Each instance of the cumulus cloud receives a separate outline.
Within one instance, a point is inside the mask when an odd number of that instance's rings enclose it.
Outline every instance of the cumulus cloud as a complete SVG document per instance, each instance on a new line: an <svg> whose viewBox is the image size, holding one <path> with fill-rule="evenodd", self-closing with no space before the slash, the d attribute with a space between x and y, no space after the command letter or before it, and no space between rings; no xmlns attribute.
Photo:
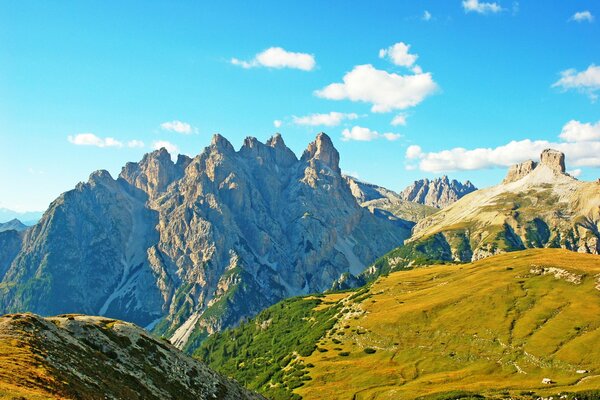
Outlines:
<svg viewBox="0 0 600 400"><path fill-rule="evenodd" d="M597 96L596 92L600 89L600 67L592 64L584 71L579 72L574 69L569 69L561 72L561 78L551 86L560 88L564 90L575 90L587 94L592 100L596 100Z"/></svg>
<svg viewBox="0 0 600 400"><path fill-rule="evenodd" d="M502 11L502 7L496 2L491 3L485 2L481 2L478 0L465 0L461 2L463 8L466 13L473 12L481 14L489 14L498 13Z"/></svg>
<svg viewBox="0 0 600 400"><path fill-rule="evenodd" d="M426 21L430 21L432 18L432 14L427 10L425 10L422 17L422 20Z"/></svg>
<svg viewBox="0 0 600 400"><path fill-rule="evenodd" d="M280 128L282 125L282 121L280 120L275 120L274 119L273 124L275 128Z"/></svg>
<svg viewBox="0 0 600 400"><path fill-rule="evenodd" d="M418 55L409 53L410 45L408 45L403 42L399 42L385 49L379 49L379 58L387 58L394 64L399 66L410 67L414 64L418 57Z"/></svg>
<svg viewBox="0 0 600 400"><path fill-rule="evenodd" d="M386 133L380 133L376 131L372 130L368 128L357 126L355 126L350 129L345 128L342 132L342 141L370 141L382 138L391 141L398 140L401 136L400 134L388 132Z"/></svg>
<svg viewBox="0 0 600 400"><path fill-rule="evenodd" d="M280 47L271 47L258 54L252 59L250 61L246 61L235 58L230 59L232 64L244 68L264 67L277 69L286 68L298 69L306 71L310 71L314 69L316 65L315 57L311 54L295 52L290 52Z"/></svg>
<svg viewBox="0 0 600 400"><path fill-rule="evenodd" d="M315 95L319 97L334 100L348 99L352 101L358 101L372 103L372 112L387 112L395 110L400 110L415 106L437 90L437 86L430 73L416 73L409 75L401 75L376 69L370 64L356 66L344 76L342 83L333 83L320 90L315 91Z"/></svg>
<svg viewBox="0 0 600 400"><path fill-rule="evenodd" d="M577 12L569 19L570 21L581 22L592 22L594 21L594 17L591 13L590 11L584 10L586 11Z"/></svg>
<svg viewBox="0 0 600 400"><path fill-rule="evenodd" d="M570 175L576 178L580 176L582 174L582 170L580 169L573 169L575 170L568 171L566 172Z"/></svg>
<svg viewBox="0 0 600 400"><path fill-rule="evenodd" d="M178 147L174 144L168 141L162 140L157 140L159 141L154 141L152 145L153 149L157 150L161 148L164 148L172 155L179 153L179 151Z"/></svg>
<svg viewBox="0 0 600 400"><path fill-rule="evenodd" d="M193 127L188 123L177 120L165 122L160 125L163 130L174 132L182 134L187 135L197 132L197 129Z"/></svg>
<svg viewBox="0 0 600 400"><path fill-rule="evenodd" d="M570 165L577 167L600 167L600 141L596 136L596 127L600 126L600 122L594 125L588 124L582 124L577 121L570 121L564 126L560 136L564 141L560 142L553 142L545 140L532 140L528 139L517 141L512 141L506 144L493 148L484 148L466 149L461 147L435 152L425 152L417 145L409 146L406 152L406 158L418 163L418 168L423 171L439 173L447 171L488 169L498 167L506 167L530 159L537 160L544 149L551 148L564 152ZM591 126L592 131L588 131L587 125Z"/></svg>
<svg viewBox="0 0 600 400"><path fill-rule="evenodd" d="M81 133L74 135L69 135L67 138L69 142L75 145L86 146L92 146L104 148L105 147L116 147L118 148L123 147L123 143L111 137L102 138L92 133Z"/></svg>
<svg viewBox="0 0 600 400"><path fill-rule="evenodd" d="M600 120L594 124L590 123L582 123L576 120L572 120L563 126L563 127L559 137L565 141L570 142L580 142L600 140Z"/></svg>
<svg viewBox="0 0 600 400"><path fill-rule="evenodd" d="M329 113L316 113L301 117L295 116L292 117L293 122L295 125L316 126L337 126L341 124L343 120L356 120L359 116L354 113L349 113L331 112Z"/></svg>
<svg viewBox="0 0 600 400"><path fill-rule="evenodd" d="M398 114L392 119L391 124L393 126L404 126L407 124L406 119L407 119L407 115L405 114Z"/></svg>

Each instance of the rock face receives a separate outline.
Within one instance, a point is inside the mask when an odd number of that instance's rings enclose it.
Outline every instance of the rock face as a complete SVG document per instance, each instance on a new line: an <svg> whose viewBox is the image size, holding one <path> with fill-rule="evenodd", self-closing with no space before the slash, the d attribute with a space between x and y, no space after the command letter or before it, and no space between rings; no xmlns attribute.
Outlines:
<svg viewBox="0 0 600 400"><path fill-rule="evenodd" d="M505 178L502 183L506 184L517 181L531 173L539 165L543 165L557 175L564 174L566 170L565 165L565 157L563 152L551 149L546 149L541 154L540 159L540 163L530 160L511 166Z"/></svg>
<svg viewBox="0 0 600 400"><path fill-rule="evenodd" d="M510 167L506 177L503 181L503 183L510 183L518 180L522 178L527 175L537 167L537 163L531 160L529 160L522 163L516 164Z"/></svg>
<svg viewBox="0 0 600 400"><path fill-rule="evenodd" d="M433 180L425 179L416 181L411 185L404 189L400 194L402 199L438 208L444 208L455 202L467 194L478 189L469 181L462 183L455 180L450 181L446 175Z"/></svg>
<svg viewBox="0 0 600 400"><path fill-rule="evenodd" d="M417 203L403 199L400 194L383 187L361 181L356 178L349 176L344 176L347 182L353 195L361 206L366 208L373 213L383 216L387 215L389 219L398 221L402 223L410 222L410 227L425 217L438 211L437 208Z"/></svg>
<svg viewBox="0 0 600 400"><path fill-rule="evenodd" d="M600 254L600 190L596 182L581 182L565 173L564 154L554 150L544 150L539 164L530 161L512 167L507 177L502 184L474 192L439 212L420 221L413 229L413 235L408 243L413 248L435 248L442 259L460 261L476 260L500 253L528 248L556 247L584 253Z"/></svg>
<svg viewBox="0 0 600 400"><path fill-rule="evenodd" d="M144 330L132 324L106 318L80 315L66 315L44 318L31 314L13 314L0 317L0 361L4 371L0 376L0 388L9 389L14 398L89 399L141 399L155 400L172 399L265 399L259 395L246 390L237 383L228 379L213 371L204 364L184 354L166 342L151 336Z"/></svg>
<svg viewBox="0 0 600 400"><path fill-rule="evenodd" d="M221 135L215 135L210 145L194 158L180 157L175 164L164 149L145 155L141 162L127 164L116 181L105 171L94 172L87 183L82 183L53 202L38 224L25 232L21 249L7 267L2 282L7 290L0 299L0 312L31 311L47 315L71 312L105 315L134 322L169 337L178 347L193 348L209 334L235 324L283 298L326 290L344 272L359 273L371 262L406 239L411 223L371 213L358 204L339 168L339 155L328 136L320 133L299 160L277 134L264 144L253 138L247 138L239 152Z"/></svg>

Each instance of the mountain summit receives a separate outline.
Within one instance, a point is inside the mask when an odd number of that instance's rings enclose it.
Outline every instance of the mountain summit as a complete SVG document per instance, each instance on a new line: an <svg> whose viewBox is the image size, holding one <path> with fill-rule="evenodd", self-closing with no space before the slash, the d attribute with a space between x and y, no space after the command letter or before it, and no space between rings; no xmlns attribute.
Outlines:
<svg viewBox="0 0 600 400"><path fill-rule="evenodd" d="M174 163L165 148L146 154L139 163L127 163L115 181L106 170L93 173L87 183L81 183L55 200L37 225L26 231L18 251L6 254L0 249L3 295L0 299L0 310L4 312L31 311L45 315L73 312L104 315L137 323L168 337L179 347L193 347L209 334L235 324L283 298L326 290L343 273L359 273L370 263L409 237L411 223L400 223L370 212L358 204L339 168L339 154L326 134L321 132L298 159L278 134L263 143L249 136L238 152L222 135L214 135L210 145L194 158L182 156Z"/></svg>
<svg viewBox="0 0 600 400"><path fill-rule="evenodd" d="M413 184L404 189L400 194L402 199L438 208L444 208L455 202L467 194L478 189L469 181L462 183L455 180L449 180L445 174L443 177L431 180L427 179L423 179L413 182Z"/></svg>

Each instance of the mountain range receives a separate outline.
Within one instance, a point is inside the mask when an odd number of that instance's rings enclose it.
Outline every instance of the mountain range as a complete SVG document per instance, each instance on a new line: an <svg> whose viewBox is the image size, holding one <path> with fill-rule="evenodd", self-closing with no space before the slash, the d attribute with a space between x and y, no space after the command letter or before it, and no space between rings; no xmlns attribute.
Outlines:
<svg viewBox="0 0 600 400"><path fill-rule="evenodd" d="M174 164L165 148L146 154L140 162L126 164L116 180L106 171L93 172L87 182L63 194L52 203L38 224L25 232L20 243L14 234L2 232L0 239L12 245L0 249L2 279L0 285L0 311L5 312L31 311L45 316L72 312L108 316L134 322L170 339L179 348L193 348L209 335L254 315L266 307L287 297L327 290L344 273L358 274L368 265L406 239L415 222L368 210L359 205L339 167L339 155L328 136L320 133L298 159L277 134L264 144L249 136L238 152L223 136L215 135L210 145L194 158L181 155Z"/></svg>
<svg viewBox="0 0 600 400"><path fill-rule="evenodd" d="M434 180L424 179L418 180L414 182L406 188L400 193L400 197L405 200L422 204L438 208L442 208L447 207L466 195L478 189L469 181L462 183L455 180L451 180L445 175L440 178L432 179Z"/></svg>

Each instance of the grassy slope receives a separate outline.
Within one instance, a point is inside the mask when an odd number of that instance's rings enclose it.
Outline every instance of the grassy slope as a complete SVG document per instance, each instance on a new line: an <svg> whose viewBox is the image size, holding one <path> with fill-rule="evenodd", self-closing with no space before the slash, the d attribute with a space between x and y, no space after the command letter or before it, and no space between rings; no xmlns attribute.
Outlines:
<svg viewBox="0 0 600 400"><path fill-rule="evenodd" d="M358 291L324 296L313 312L320 313L335 307L337 323L318 340L316 350L308 357L296 356L295 362L310 366L301 386L293 390L305 399L407 399L457 390L466 390L500 399L506 391L517 398L527 390L542 394L555 394L561 391L580 391L600 388L600 291L595 288L600 272L600 257L555 249L538 249L500 255L470 264L436 266L394 273L380 278L369 287ZM548 275L542 276L529 273L532 265L553 266L583 275L582 283L578 285ZM550 386L540 384L545 376L557 382ZM577 369L590 370L589 374L576 374ZM254 351L251 344L246 350Z"/></svg>

